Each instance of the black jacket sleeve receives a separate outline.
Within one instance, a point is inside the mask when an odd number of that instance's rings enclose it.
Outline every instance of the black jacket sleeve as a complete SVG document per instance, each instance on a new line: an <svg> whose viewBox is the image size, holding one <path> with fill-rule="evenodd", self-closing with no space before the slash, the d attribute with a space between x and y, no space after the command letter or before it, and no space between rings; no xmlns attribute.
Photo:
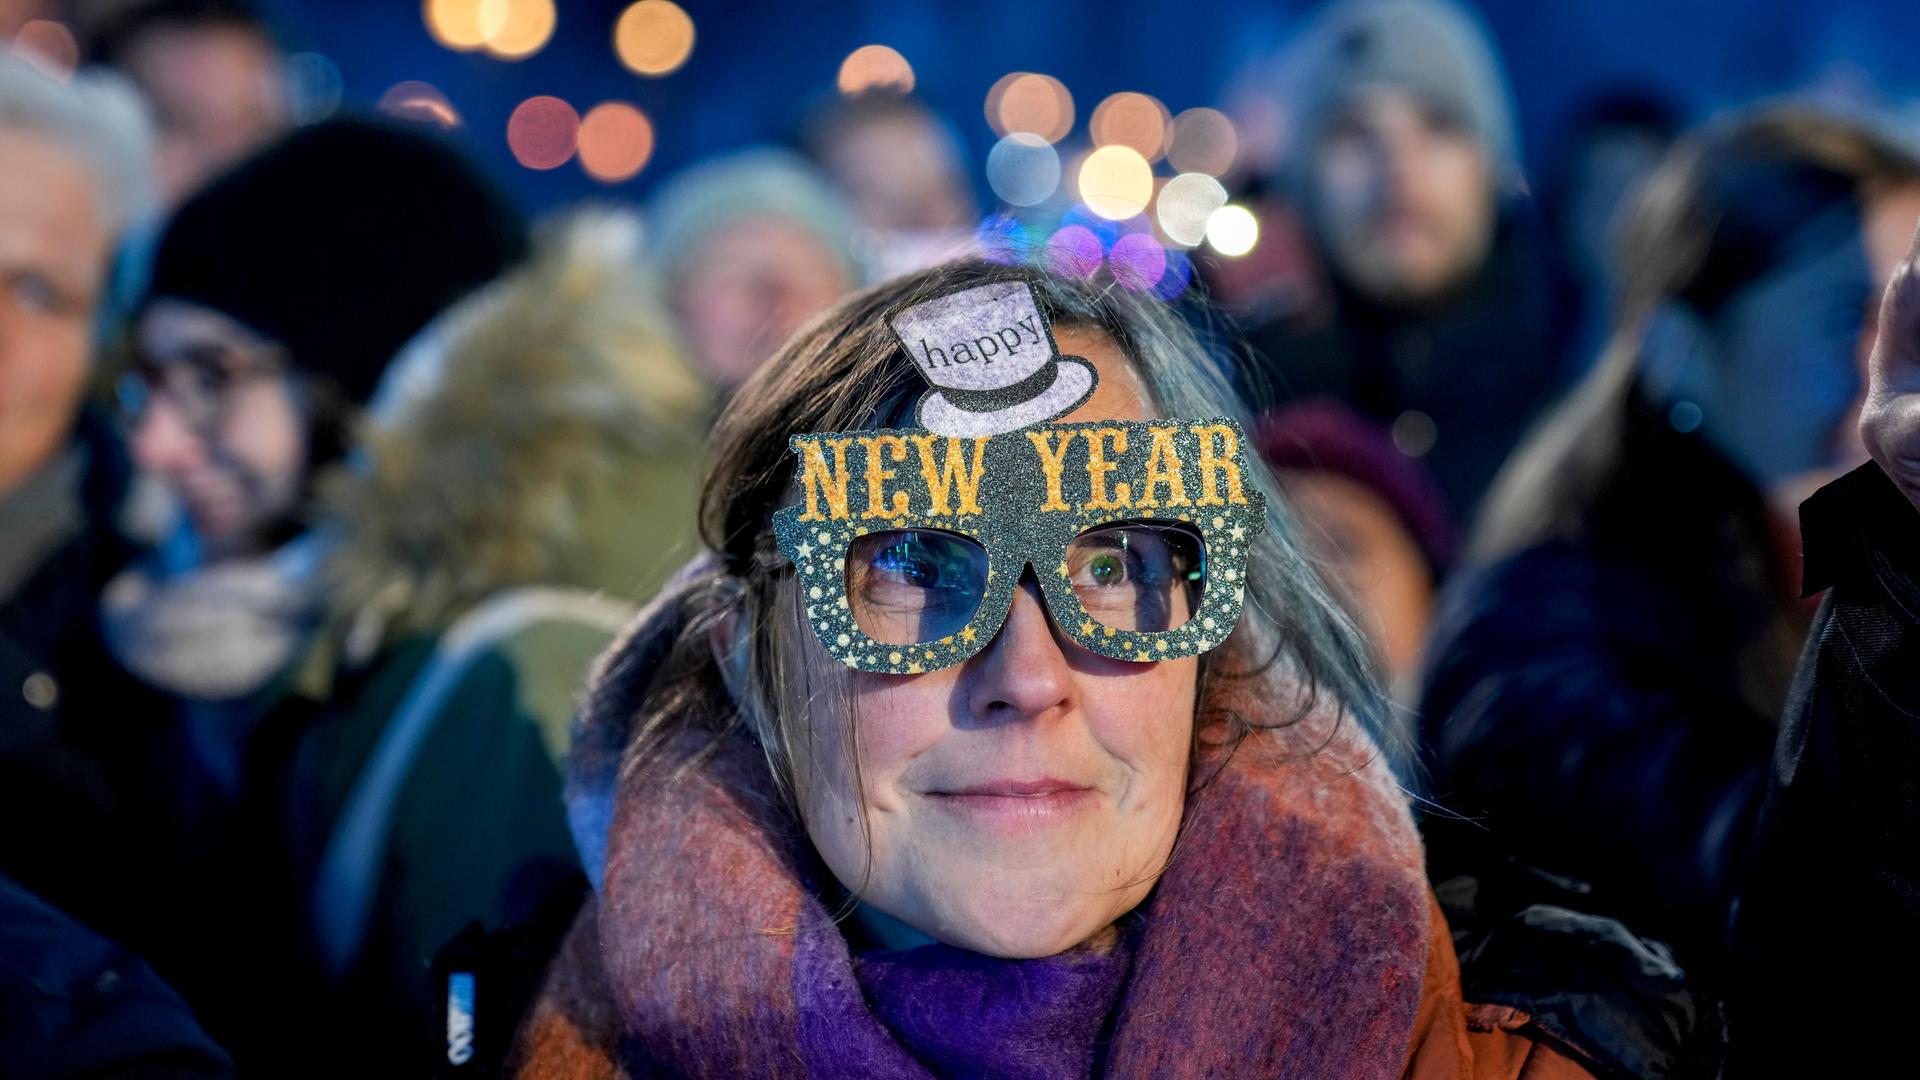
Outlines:
<svg viewBox="0 0 1920 1080"><path fill-rule="evenodd" d="M1727 990L1728 1076L1879 1075L1890 1057L1912 1068L1911 1027L1920 1010L1920 514L1871 462L1819 491L1801 507L1807 594L1828 590L1802 659L1772 760L1769 785L1754 834L1748 873L1737 900L1729 940L1734 978Z"/></svg>

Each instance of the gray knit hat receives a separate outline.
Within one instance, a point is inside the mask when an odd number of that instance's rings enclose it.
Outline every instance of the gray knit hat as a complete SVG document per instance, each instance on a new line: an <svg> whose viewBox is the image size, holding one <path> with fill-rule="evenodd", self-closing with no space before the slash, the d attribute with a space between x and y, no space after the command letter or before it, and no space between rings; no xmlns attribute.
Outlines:
<svg viewBox="0 0 1920 1080"><path fill-rule="evenodd" d="M1327 123L1356 91L1368 86L1384 84L1402 87L1455 115L1482 142L1496 177L1518 166L1519 151L1512 112L1512 101L1503 67L1479 18L1450 0L1341 0L1322 10L1304 33L1288 65L1296 165L1304 166Z"/></svg>
<svg viewBox="0 0 1920 1080"><path fill-rule="evenodd" d="M656 268L669 282L678 276L686 259L697 256L705 242L722 229L750 218L769 217L792 223L810 233L843 262L851 281L862 279L850 248L855 224L845 204L823 175L799 155L775 147L753 147L701 162L672 177L655 195L648 209L653 235L651 249Z"/></svg>

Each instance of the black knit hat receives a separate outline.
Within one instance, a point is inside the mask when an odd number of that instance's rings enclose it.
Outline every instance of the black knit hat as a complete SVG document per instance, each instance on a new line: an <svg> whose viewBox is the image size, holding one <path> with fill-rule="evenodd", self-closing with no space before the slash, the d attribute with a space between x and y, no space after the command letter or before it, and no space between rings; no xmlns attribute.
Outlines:
<svg viewBox="0 0 1920 1080"><path fill-rule="evenodd" d="M329 379L349 401L365 404L394 353L444 308L519 260L527 247L526 222L498 191L449 146L424 132L357 120L332 120L296 131L211 183L178 211L161 240L147 296L193 301L217 310L289 348L296 368Z"/></svg>

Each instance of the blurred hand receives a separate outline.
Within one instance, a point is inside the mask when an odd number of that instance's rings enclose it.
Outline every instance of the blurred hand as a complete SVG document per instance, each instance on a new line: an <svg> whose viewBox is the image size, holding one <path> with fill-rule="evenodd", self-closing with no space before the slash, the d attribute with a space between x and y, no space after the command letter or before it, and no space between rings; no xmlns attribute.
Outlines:
<svg viewBox="0 0 1920 1080"><path fill-rule="evenodd" d="M1920 231L1916 233L1905 261L1894 271L1881 308L1878 333L1870 364L1868 393L1861 417L1861 436L1870 454L1913 504L1920 509Z"/></svg>

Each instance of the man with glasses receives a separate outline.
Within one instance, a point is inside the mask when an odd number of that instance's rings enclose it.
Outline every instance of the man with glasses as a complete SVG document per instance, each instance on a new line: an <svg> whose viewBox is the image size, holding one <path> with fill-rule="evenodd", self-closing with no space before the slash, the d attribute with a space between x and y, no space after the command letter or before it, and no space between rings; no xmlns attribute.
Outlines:
<svg viewBox="0 0 1920 1080"><path fill-rule="evenodd" d="M83 405L93 363L100 298L117 237L146 207L151 138L133 92L112 79L83 74L63 86L0 47L0 822L0 1043L0 1072L132 1074L161 1066L180 1076L227 1076L232 1064L201 1030L180 998L131 952L162 940L170 912L154 885L168 857L152 794L163 777L148 753L157 731L140 690L118 674L100 644L92 615L99 586L132 552L115 525L129 483L126 458L104 418Z"/></svg>

